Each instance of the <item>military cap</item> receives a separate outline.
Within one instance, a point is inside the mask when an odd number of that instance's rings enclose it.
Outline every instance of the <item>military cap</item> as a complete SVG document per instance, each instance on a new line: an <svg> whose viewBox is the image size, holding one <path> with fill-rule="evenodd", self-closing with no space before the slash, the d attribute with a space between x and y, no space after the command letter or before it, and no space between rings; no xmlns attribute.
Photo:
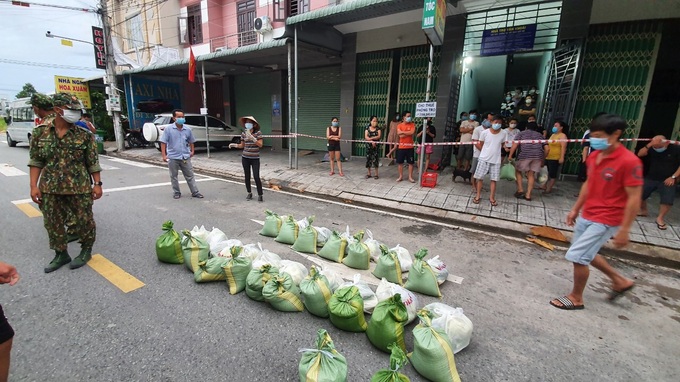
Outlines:
<svg viewBox="0 0 680 382"><path fill-rule="evenodd" d="M83 107L81 102L78 98L73 95L66 93L57 93L52 96L53 105L59 107L63 107L68 109L77 110L81 110Z"/></svg>
<svg viewBox="0 0 680 382"><path fill-rule="evenodd" d="M53 104L52 99L48 96L42 93L34 93L31 97L27 104L37 107L42 110L50 110L53 108Z"/></svg>

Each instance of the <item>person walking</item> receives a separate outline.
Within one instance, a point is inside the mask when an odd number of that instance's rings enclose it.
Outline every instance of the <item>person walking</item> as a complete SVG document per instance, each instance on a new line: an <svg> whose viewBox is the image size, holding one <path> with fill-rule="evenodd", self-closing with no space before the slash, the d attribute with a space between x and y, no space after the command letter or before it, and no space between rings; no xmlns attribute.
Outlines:
<svg viewBox="0 0 680 382"><path fill-rule="evenodd" d="M566 133L568 126L564 121L556 121L552 129L552 134L548 140L561 140L561 142L549 142L549 152L546 158L546 163L548 170L549 179L545 187L543 194L550 194L555 184L561 168L565 161L565 157L567 149L567 141L568 137Z"/></svg>
<svg viewBox="0 0 680 382"><path fill-rule="evenodd" d="M243 149L242 156L242 165L244 170L245 180L245 185L247 192L246 200L252 200L251 179L251 168L252 170L252 175L255 181L259 202L263 202L263 190L261 180L259 173L260 167L260 150L263 145L263 139L259 124L253 116L245 116L240 118L240 122L244 126L245 130L241 135L241 141L239 144L231 143L228 148L238 148Z"/></svg>
<svg viewBox="0 0 680 382"><path fill-rule="evenodd" d="M426 121L427 127L425 134L425 143L433 143L436 136L436 129L432 122L432 118L428 117ZM427 172L431 156L434 150L433 145L425 145L425 166L423 171ZM422 143L423 127L421 126L418 130L417 136L416 136L419 142ZM416 151L420 154L420 148Z"/></svg>
<svg viewBox="0 0 680 382"><path fill-rule="evenodd" d="M476 195L472 202L479 205L481 196L483 182L483 178L490 173L491 184L490 193L490 202L492 206L498 206L497 202L495 198L496 184L500 177L501 155L501 149L504 143L507 139L507 135L505 131L501 130L503 123L503 118L499 115L492 118L494 119L490 129L482 131L476 146L480 153L474 175L475 180Z"/></svg>
<svg viewBox="0 0 680 382"><path fill-rule="evenodd" d="M534 123L527 124L527 129L519 133L516 137L509 154L511 159L519 149L515 163L517 190L514 195L517 198L523 198L528 201L533 200L531 196L536 178L536 174L538 174L544 165L545 158L549 152L549 147L547 143L535 142L525 142L528 141L541 141L545 138L537 130L539 126ZM527 189L524 193L522 175L525 174L527 179Z"/></svg>
<svg viewBox="0 0 680 382"><path fill-rule="evenodd" d="M611 237L616 248L624 248L629 242L629 234L631 226L640 208L643 182L643 169L641 160L618 141L628 123L618 115L607 114L596 118L590 125L591 146L595 151L587 159L588 176L581 189L578 199L566 217L566 223L570 226L575 226L571 244L565 256L567 260L573 263L573 287L570 293L562 297L551 300L550 304L558 309L575 310L585 309L583 295L589 276L589 264L605 274L611 281L611 291L608 298L612 302L634 287L634 282L617 272L598 252Z"/></svg>
<svg viewBox="0 0 680 382"><path fill-rule="evenodd" d="M50 273L70 262L70 269L77 269L85 265L91 258L91 253L96 237L96 226L93 216L93 201L102 197L101 167L99 163L94 135L73 125L80 117L81 103L76 97L63 93L53 95L53 109L56 115L55 119L47 125L41 124L33 130L29 151L30 183L31 199L40 206L49 238L49 245L57 254L45 269L45 273ZM80 254L71 261L67 248L66 224L69 214L75 217L74 234L79 238L81 246Z"/></svg>
<svg viewBox="0 0 680 382"><path fill-rule="evenodd" d="M381 137L381 131L378 127L378 120L377 116L371 116L370 121L370 125L365 129L364 139L367 141L371 141L371 143L367 143L366 164L367 172L366 179L370 178L372 177L371 168L375 168L375 179L379 179L379 175L378 173L380 157L378 144L374 142L380 141Z"/></svg>
<svg viewBox="0 0 680 382"><path fill-rule="evenodd" d="M399 176L396 182L401 182L403 179L403 166L404 162L408 162L408 170L409 180L412 184L416 182L413 178L414 156L414 143L415 125L412 121L411 113L408 111L404 111L404 122L398 125L397 130L397 134L399 138L399 147L397 151L396 162L398 165L398 172Z"/></svg>
<svg viewBox="0 0 680 382"><path fill-rule="evenodd" d="M192 132L191 128L184 126L185 122L184 113L181 109L175 109L172 113L173 123L166 126L160 139L161 151L163 160L168 163L174 199L179 199L181 195L178 179L178 173L180 168L193 197L198 198L204 197L199 191L196 185L191 159L194 155L195 151L195 138Z"/></svg>
<svg viewBox="0 0 680 382"><path fill-rule="evenodd" d="M8 380L10 364L10 358L13 339L15 333L4 314L2 306L0 304L0 382L5 382ZM0 284L8 284L11 286L15 285L20 279L19 275L15 267L9 264L0 261Z"/></svg>
<svg viewBox="0 0 680 382"><path fill-rule="evenodd" d="M387 153L386 158L392 159L388 165L389 166L395 164L395 159L394 155L398 147L398 143L399 139L397 130L398 126L401 122L401 113L397 111L394 116L393 120L390 122L387 135L387 140L388 144L386 146Z"/></svg>
<svg viewBox="0 0 680 382"><path fill-rule="evenodd" d="M649 169L644 179L644 184L640 216L648 216L647 200L654 191L658 191L660 198L659 212L656 219L656 225L659 230L666 230L668 227L665 221L665 217L672 207L675 198L677 181L680 176L680 147L673 145L662 135L657 135L649 143L638 151L638 157L643 158L648 158Z"/></svg>
<svg viewBox="0 0 680 382"><path fill-rule="evenodd" d="M345 175L342 170L341 151L340 142L342 135L341 127L339 125L339 121L337 117L333 117L331 120L331 126L327 127L327 134L326 134L328 142L327 145L329 155L330 167L330 174L331 176L335 174L334 167L334 162L337 162L340 177Z"/></svg>

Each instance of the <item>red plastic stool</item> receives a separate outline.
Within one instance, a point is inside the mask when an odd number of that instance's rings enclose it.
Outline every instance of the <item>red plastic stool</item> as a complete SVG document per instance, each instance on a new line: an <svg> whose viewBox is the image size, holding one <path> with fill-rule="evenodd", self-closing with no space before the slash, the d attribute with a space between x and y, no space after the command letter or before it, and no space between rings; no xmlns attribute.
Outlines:
<svg viewBox="0 0 680 382"><path fill-rule="evenodd" d="M422 175L421 187L429 187L433 188L436 186L438 177L438 173L434 172L427 172Z"/></svg>

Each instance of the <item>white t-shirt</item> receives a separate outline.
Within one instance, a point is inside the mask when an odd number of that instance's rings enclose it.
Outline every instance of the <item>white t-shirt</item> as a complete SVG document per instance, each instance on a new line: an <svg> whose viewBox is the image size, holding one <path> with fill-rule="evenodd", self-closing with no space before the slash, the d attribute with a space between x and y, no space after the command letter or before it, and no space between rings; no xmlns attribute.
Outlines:
<svg viewBox="0 0 680 382"><path fill-rule="evenodd" d="M496 134L492 133L492 129L488 129L482 132L479 140L484 142L478 161L482 161L493 164L501 164L501 148L503 144L507 139L507 134L503 129Z"/></svg>
<svg viewBox="0 0 680 382"><path fill-rule="evenodd" d="M507 142L505 143L505 147L510 148L512 148L513 144L513 142L516 138L516 136L520 133L519 129L515 128L513 129L507 128L502 131L505 131L507 135Z"/></svg>
<svg viewBox="0 0 680 382"><path fill-rule="evenodd" d="M476 127L475 127L474 131L473 131L471 139L472 141L476 141L480 140L481 133L485 130L484 126L480 125ZM480 156L480 152L474 144L473 146L473 158L479 158Z"/></svg>
<svg viewBox="0 0 680 382"><path fill-rule="evenodd" d="M478 122L474 121L466 120L461 123L461 128L468 128L472 127L473 129L480 124ZM460 140L460 142L470 142L472 139L472 133L461 133Z"/></svg>

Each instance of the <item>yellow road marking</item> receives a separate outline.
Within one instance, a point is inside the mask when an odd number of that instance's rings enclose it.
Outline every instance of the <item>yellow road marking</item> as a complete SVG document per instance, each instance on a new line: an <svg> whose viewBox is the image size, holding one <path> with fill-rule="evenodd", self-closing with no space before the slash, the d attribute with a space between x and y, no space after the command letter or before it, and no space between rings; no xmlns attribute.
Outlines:
<svg viewBox="0 0 680 382"><path fill-rule="evenodd" d="M16 206L30 218L43 216L40 210L33 206L32 204L28 203L22 203L20 204L15 204Z"/></svg>
<svg viewBox="0 0 680 382"><path fill-rule="evenodd" d="M130 292L145 286L145 284L116 265L101 255L96 253L87 264L98 273L125 293Z"/></svg>

